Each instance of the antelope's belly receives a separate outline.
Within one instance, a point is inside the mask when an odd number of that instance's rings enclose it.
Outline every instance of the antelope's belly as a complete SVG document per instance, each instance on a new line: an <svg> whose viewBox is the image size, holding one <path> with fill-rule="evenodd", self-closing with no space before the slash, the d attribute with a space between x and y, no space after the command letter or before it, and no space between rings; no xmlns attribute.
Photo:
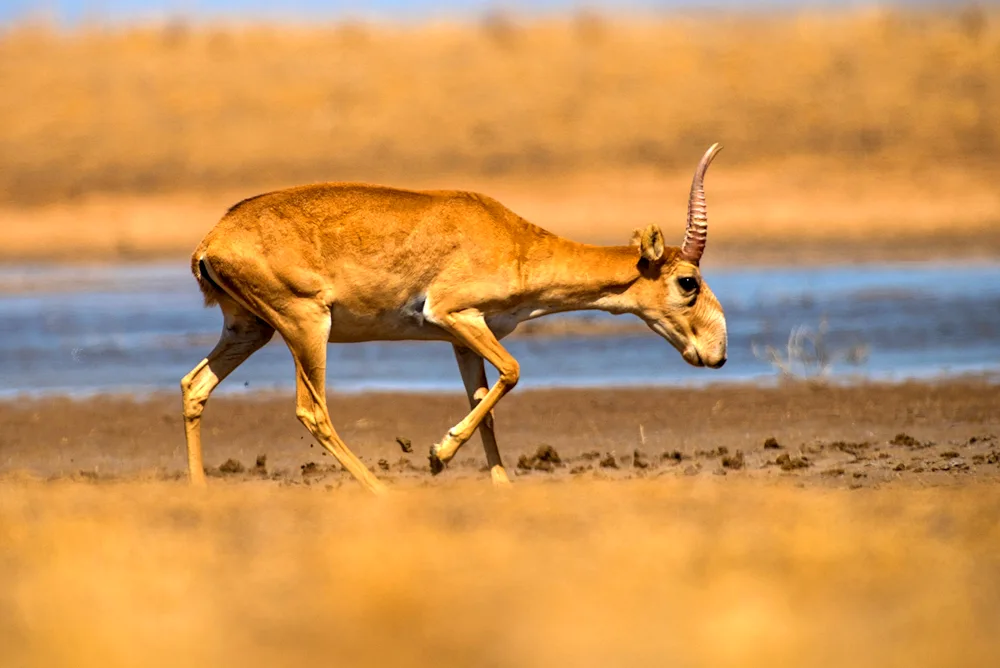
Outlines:
<svg viewBox="0 0 1000 668"><path fill-rule="evenodd" d="M351 342L405 340L430 340L453 341L453 337L439 327L427 320L420 309L407 304L395 309L371 310L356 310L336 305L331 308L331 321L330 342Z"/></svg>
<svg viewBox="0 0 1000 668"><path fill-rule="evenodd" d="M353 304L335 304L331 306L331 330L329 340L333 342L353 342L387 340L435 340L456 342L457 339L432 321L433 315L428 309L426 296L421 294L389 307L374 308L369 305ZM515 309L485 314L485 322L496 338L501 339L512 333L520 322L538 316L542 312L522 309Z"/></svg>

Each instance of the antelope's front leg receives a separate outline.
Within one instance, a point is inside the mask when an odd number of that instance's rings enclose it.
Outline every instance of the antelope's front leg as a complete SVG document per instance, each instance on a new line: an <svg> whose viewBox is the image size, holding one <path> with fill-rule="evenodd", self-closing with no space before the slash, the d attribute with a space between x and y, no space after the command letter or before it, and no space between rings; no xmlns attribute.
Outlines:
<svg viewBox="0 0 1000 668"><path fill-rule="evenodd" d="M461 345L469 349L495 366L499 373L499 379L478 402L464 419L450 429L442 441L431 447L429 458L432 474L440 473L446 463L454 457L460 447L468 440L502 397L515 386L519 378L519 364L499 343L478 311L464 311L435 317L435 323L451 333Z"/></svg>
<svg viewBox="0 0 1000 668"><path fill-rule="evenodd" d="M483 359L478 353L459 345L454 345L454 352L468 397L471 409L475 409L488 392L488 388ZM497 485L504 485L510 482L502 463L495 435L495 421L493 411L490 411L483 419L479 426L479 430L492 480Z"/></svg>

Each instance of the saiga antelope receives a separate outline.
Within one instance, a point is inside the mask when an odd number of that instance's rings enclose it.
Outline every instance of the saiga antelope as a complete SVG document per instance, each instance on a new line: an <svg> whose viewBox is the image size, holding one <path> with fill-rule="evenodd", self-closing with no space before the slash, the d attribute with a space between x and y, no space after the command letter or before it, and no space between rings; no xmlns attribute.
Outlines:
<svg viewBox="0 0 1000 668"><path fill-rule="evenodd" d="M223 333L214 350L181 380L190 480L199 486L205 483L200 436L200 420L210 392L234 369L279 332L293 355L297 377L297 417L325 449L372 492L384 487L338 437L328 413L325 391L327 343L381 340L438 340L451 342L472 410L430 449L431 470L437 474L479 428L492 478L497 484L508 481L496 443L492 410L519 379L519 365L499 342L521 322L551 313L590 309L636 314L695 366L721 367L726 360L727 335L723 310L698 271L708 232L703 176L720 147L716 143L704 154L693 177L685 236L681 248L665 246L661 230L655 224L634 233L631 246L601 247L568 241L530 223L487 196L462 191L414 191L351 183L301 186L252 197L233 206L201 242L192 256L192 269L208 305L218 304L224 315ZM484 360L498 368L499 380L488 388Z"/></svg>

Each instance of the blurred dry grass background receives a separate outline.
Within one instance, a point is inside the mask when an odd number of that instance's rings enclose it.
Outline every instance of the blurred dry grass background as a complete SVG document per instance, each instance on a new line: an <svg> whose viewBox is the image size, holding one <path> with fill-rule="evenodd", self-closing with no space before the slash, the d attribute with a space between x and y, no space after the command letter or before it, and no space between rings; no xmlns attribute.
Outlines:
<svg viewBox="0 0 1000 668"><path fill-rule="evenodd" d="M927 245L957 239L976 252L1000 253L1000 196L994 184L1000 171L1000 11L971 7L944 9L687 16L617 17L588 13L530 20L496 13L476 23L438 22L410 26L352 23L319 26L213 25L178 22L152 27L85 27L66 32L41 24L17 24L0 33L0 208L2 256L137 257L188 250L231 202L264 189L311 181L368 180L417 187L460 187L487 191L529 219L566 235L621 243L633 226L682 218L689 172L706 145L721 139L728 149L710 178L709 197L725 238L748 242L782 233L830 241L879 237L890 248L907 236Z"/></svg>
<svg viewBox="0 0 1000 668"><path fill-rule="evenodd" d="M524 483L501 495L484 484L405 489L379 502L347 487L333 495L314 488L218 483L202 496L180 484L135 482L105 485L5 481L0 488L0 655L5 666L347 665L526 666L995 666L1000 658L1000 492L994 485L847 491L709 479L668 481Z"/></svg>
<svg viewBox="0 0 1000 668"><path fill-rule="evenodd" d="M413 27L360 24L302 27L168 25L154 28L84 28L67 33L28 24L8 28L0 39L0 192L6 201L43 202L93 191L139 192L212 189L315 180L418 177L430 174L575 171L642 166L688 169L711 141L726 141L728 165L807 156L843 162L846 169L870 160L914 167L947 163L995 164L1000 148L1000 12L968 8L919 12L893 11L701 18L663 17L640 21L584 14L568 18L524 20L494 16L477 24L424 24Z"/></svg>

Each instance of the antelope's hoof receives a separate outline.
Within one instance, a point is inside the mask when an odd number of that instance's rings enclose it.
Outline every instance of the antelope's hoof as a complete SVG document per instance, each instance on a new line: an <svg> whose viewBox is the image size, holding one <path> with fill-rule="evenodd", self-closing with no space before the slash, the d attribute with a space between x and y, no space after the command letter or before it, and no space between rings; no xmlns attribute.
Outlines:
<svg viewBox="0 0 1000 668"><path fill-rule="evenodd" d="M493 485L499 487L506 487L511 484L510 480L504 468L500 464L492 467L490 472Z"/></svg>
<svg viewBox="0 0 1000 668"><path fill-rule="evenodd" d="M429 457L428 456L430 468L432 475L439 475L445 468L445 463L436 455L435 446L431 446Z"/></svg>
<svg viewBox="0 0 1000 668"><path fill-rule="evenodd" d="M192 488L203 489L207 487L206 476L205 471L203 470L192 469L189 473L189 484Z"/></svg>

